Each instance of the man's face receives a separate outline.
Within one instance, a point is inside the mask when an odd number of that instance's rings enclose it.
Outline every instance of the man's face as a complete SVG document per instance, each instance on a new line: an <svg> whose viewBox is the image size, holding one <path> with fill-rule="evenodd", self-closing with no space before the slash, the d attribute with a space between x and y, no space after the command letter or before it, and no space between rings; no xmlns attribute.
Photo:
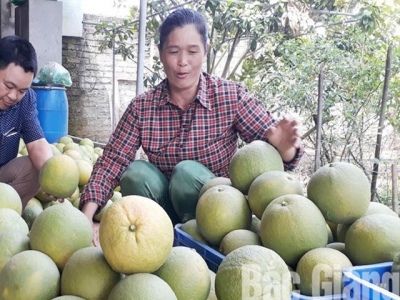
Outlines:
<svg viewBox="0 0 400 300"><path fill-rule="evenodd" d="M23 68L12 63L5 69L0 71L0 110L5 110L19 102L23 97L33 81L34 75L32 72L25 72Z"/></svg>

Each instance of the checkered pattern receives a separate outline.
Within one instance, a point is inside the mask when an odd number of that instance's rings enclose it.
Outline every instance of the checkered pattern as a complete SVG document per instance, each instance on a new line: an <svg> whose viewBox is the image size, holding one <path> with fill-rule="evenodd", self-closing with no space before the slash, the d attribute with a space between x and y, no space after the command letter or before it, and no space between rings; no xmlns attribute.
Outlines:
<svg viewBox="0 0 400 300"><path fill-rule="evenodd" d="M31 89L29 89L21 100L16 104L5 110L0 110L0 167L16 157L18 153L20 137L23 136L24 142L27 144L38 139L44 138L44 135L37 117L38 113L36 105L36 93Z"/></svg>

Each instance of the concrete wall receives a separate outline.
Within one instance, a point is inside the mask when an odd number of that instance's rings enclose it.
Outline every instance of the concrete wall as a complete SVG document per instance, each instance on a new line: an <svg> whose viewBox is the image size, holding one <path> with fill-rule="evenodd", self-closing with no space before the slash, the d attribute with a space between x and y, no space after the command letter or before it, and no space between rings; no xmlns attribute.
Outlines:
<svg viewBox="0 0 400 300"><path fill-rule="evenodd" d="M8 1L1 0L0 3L0 38L11 35L15 35L15 5Z"/></svg>
<svg viewBox="0 0 400 300"><path fill-rule="evenodd" d="M69 134L75 136L82 137L87 137L95 141L104 143L108 141L109 137L112 132L113 90L112 80L113 72L113 63L111 49L101 53L98 48L102 35L94 35L95 29L93 25L85 24L85 21L95 22L114 21L118 23L120 20L113 18L108 18L91 15L84 15L84 19L82 32L83 34L82 38L74 37L63 37L62 58L62 65L70 72L73 83L71 87L67 88L67 94L69 105ZM115 96L114 103L116 122L119 120L131 99L136 95L136 74L137 66L133 61L129 60L124 61L121 56L117 55L115 65L115 76L116 80L115 85ZM150 54L149 49L147 49L146 59L149 59Z"/></svg>
<svg viewBox="0 0 400 300"><path fill-rule="evenodd" d="M36 50L38 59L38 70L48 61L54 61L61 64L62 38L62 2L56 1L30 0L21 5L17 6L15 10L15 34L30 41Z"/></svg>

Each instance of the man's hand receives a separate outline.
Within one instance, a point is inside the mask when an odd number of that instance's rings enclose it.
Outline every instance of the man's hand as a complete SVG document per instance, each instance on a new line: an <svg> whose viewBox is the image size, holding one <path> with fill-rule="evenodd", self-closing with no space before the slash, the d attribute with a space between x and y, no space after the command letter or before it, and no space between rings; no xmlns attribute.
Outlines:
<svg viewBox="0 0 400 300"><path fill-rule="evenodd" d="M295 120L291 120L284 118L275 125L275 126L270 128L267 132L267 136L269 143L275 147L278 151L282 157L283 161L287 162L291 161L294 157L298 148L301 146L300 133L297 127L299 123Z"/></svg>

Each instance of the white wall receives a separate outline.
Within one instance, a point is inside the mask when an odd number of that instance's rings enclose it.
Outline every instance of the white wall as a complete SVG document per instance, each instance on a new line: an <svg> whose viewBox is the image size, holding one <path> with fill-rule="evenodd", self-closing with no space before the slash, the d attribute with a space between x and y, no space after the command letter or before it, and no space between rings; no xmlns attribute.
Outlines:
<svg viewBox="0 0 400 300"><path fill-rule="evenodd" d="M140 6L140 0L81 0L83 7L83 14L88 14L110 16L118 18L125 18L129 16L129 11L132 6Z"/></svg>

